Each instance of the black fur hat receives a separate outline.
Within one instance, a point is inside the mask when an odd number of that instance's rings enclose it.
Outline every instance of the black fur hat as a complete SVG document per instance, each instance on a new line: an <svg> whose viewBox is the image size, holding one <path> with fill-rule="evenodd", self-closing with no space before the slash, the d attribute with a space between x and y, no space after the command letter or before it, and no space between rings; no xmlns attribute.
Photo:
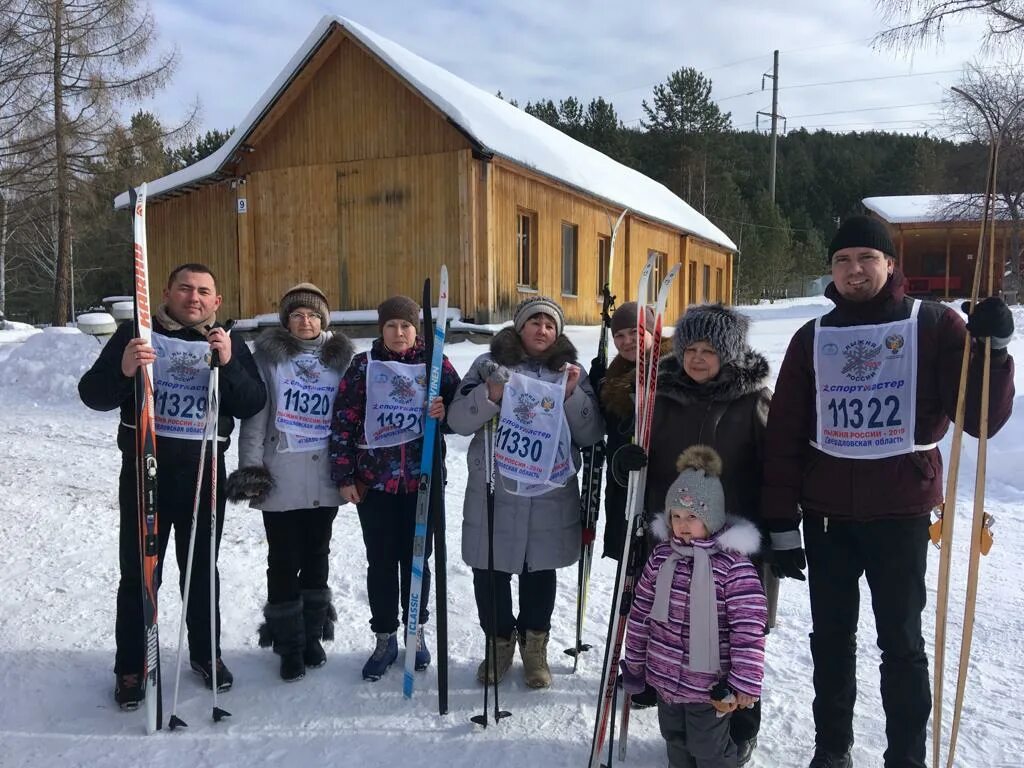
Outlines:
<svg viewBox="0 0 1024 768"><path fill-rule="evenodd" d="M674 353L681 367L683 363L683 354L686 347L700 341L705 341L713 347L718 355L722 365L739 360L747 349L746 339L749 326L749 318L721 304L691 305L677 323L674 335Z"/></svg>

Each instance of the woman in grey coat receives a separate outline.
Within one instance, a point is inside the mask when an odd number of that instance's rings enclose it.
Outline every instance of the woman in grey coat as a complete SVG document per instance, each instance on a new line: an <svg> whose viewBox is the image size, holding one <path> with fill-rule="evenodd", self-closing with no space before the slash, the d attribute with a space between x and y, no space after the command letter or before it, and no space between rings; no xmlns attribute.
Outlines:
<svg viewBox="0 0 1024 768"><path fill-rule="evenodd" d="M271 646L280 657L280 676L288 682L303 678L306 667L320 667L327 661L320 639L333 640L334 611L328 586L328 559L333 522L342 499L331 479L327 450L327 437L337 381L347 368L355 350L345 335L326 331L330 318L326 296L314 285L302 282L285 293L278 304L282 327L265 331L256 339L254 358L269 395L262 411L242 423L239 438L239 467L227 480L228 497L235 501L248 500L250 507L262 510L268 545L267 600L259 633L261 646Z"/></svg>
<svg viewBox="0 0 1024 768"><path fill-rule="evenodd" d="M576 349L563 332L563 313L557 303L545 297L534 297L521 303L514 314L514 328L504 329L493 338L489 352L479 357L465 377L449 410L448 424L456 433L473 436L467 456L469 475L463 511L462 557L474 571L474 588L480 624L488 639L495 634L498 653L489 673L485 662L478 667L477 678L483 683L502 678L512 663L517 638L524 664L525 681L531 688L549 687L551 680L546 655L556 588L556 569L576 563L581 547L580 496L575 474L580 466L579 446L591 445L601 439L604 428L588 378L580 375ZM484 443L487 424L499 416L505 384L513 373L555 384L565 378L564 412L572 440L572 474L565 484L534 496L512 494L513 482L496 474L494 529L495 606L492 611L491 584L488 573L487 474ZM512 614L511 574L519 574L519 616Z"/></svg>

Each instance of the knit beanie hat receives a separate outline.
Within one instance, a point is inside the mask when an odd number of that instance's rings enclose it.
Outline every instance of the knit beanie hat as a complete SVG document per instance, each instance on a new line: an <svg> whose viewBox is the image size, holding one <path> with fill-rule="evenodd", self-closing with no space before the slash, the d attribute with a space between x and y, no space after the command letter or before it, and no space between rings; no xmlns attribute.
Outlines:
<svg viewBox="0 0 1024 768"><path fill-rule="evenodd" d="M683 452L676 463L680 474L668 490L665 501L665 518L671 533L671 509L682 509L693 514L701 520L711 536L722 529L726 522L724 492L720 479L722 464L719 454L711 447L704 445L694 445Z"/></svg>
<svg viewBox="0 0 1024 768"><path fill-rule="evenodd" d="M561 307L551 298L544 296L535 296L522 301L515 310L513 321L516 332L521 332L527 321L532 317L538 314L547 314L554 320L557 335L562 333L564 324L564 317Z"/></svg>
<svg viewBox="0 0 1024 768"><path fill-rule="evenodd" d="M747 348L746 339L749 326L749 318L721 304L691 305L677 322L674 337L674 353L681 367L685 348L693 343L704 341L711 345L718 355L722 365L733 362L741 358Z"/></svg>
<svg viewBox="0 0 1024 768"><path fill-rule="evenodd" d="M281 298L279 302L279 314L281 325L287 328L289 315L298 308L303 307L312 310L320 316L322 328L327 328L330 323L330 312L326 296L318 287L311 283L304 282L296 285L288 290Z"/></svg>
<svg viewBox="0 0 1024 768"><path fill-rule="evenodd" d="M413 299L403 295L397 295L384 300L378 307L378 325L381 330L389 320L397 319L405 321L418 328L421 308Z"/></svg>
<svg viewBox="0 0 1024 768"><path fill-rule="evenodd" d="M636 327L638 310L638 304L634 301L629 301L618 307L613 314L611 320L611 331L613 335L622 330ZM652 308L645 305L646 325L647 329L652 329L654 324L654 314Z"/></svg>
<svg viewBox="0 0 1024 768"><path fill-rule="evenodd" d="M877 218L861 215L845 219L830 243L828 254L829 264L836 251L850 247L862 247L876 249L891 258L895 258L895 248L888 229L884 223Z"/></svg>

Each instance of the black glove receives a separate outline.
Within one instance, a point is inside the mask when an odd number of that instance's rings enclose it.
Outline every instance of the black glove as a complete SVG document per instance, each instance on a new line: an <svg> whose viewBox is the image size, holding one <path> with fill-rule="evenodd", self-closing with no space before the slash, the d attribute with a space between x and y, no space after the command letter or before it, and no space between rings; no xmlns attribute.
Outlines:
<svg viewBox="0 0 1024 768"><path fill-rule="evenodd" d="M591 384L592 389L597 393L600 389L601 381L606 377L607 367L600 357L595 357L592 361L588 374L588 378Z"/></svg>
<svg viewBox="0 0 1024 768"><path fill-rule="evenodd" d="M775 576L779 578L792 578L802 581L807 580L803 572L806 567L806 560L803 548L799 543L799 533L796 529L782 532L772 532L771 536L772 544L770 567Z"/></svg>
<svg viewBox="0 0 1024 768"><path fill-rule="evenodd" d="M274 486L274 482L268 470L262 466L239 467L227 477L226 488L227 498L233 502L252 501L259 503L263 501Z"/></svg>
<svg viewBox="0 0 1024 768"><path fill-rule="evenodd" d="M965 315L969 313L966 325L971 337L984 339L990 337L992 349L1001 349L1006 347L1012 338L1014 331L1014 321L1011 311L1001 298L993 296L984 299L975 305L974 311L970 313L970 302L964 302L961 308Z"/></svg>
<svg viewBox="0 0 1024 768"><path fill-rule="evenodd" d="M627 485L629 473L633 471L638 471L648 465L647 456L642 447L636 444L627 444L618 449L612 457L611 468L616 481L621 485Z"/></svg>

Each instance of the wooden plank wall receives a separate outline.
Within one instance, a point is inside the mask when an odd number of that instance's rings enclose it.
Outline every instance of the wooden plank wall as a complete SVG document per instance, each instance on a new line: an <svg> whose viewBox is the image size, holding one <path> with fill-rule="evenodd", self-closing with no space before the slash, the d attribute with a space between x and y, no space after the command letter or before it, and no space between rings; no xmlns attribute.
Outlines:
<svg viewBox="0 0 1024 768"><path fill-rule="evenodd" d="M720 300L727 304L732 303L732 256L705 242L691 237L687 247L687 263L681 276L684 287L690 285L689 270L694 264L696 268L696 296L685 296L686 304L716 302ZM710 292L705 294L704 287L703 268L706 266L710 267ZM716 289L716 273L721 270L722 294L719 298Z"/></svg>
<svg viewBox="0 0 1024 768"><path fill-rule="evenodd" d="M407 85L358 44L346 36L336 33L336 42L329 41L318 55L327 59L311 61L307 68L316 73L293 84L286 102L275 107L247 141L255 149L243 157L240 173L378 158L430 154L469 148L469 141Z"/></svg>
<svg viewBox="0 0 1024 768"><path fill-rule="evenodd" d="M240 317L237 253L236 193L228 182L204 187L183 196L162 200L147 207L147 241L149 254L151 301L158 304L169 272L181 263L196 262L207 265L217 277L218 289L224 299L219 315L223 318Z"/></svg>
<svg viewBox="0 0 1024 768"><path fill-rule="evenodd" d="M559 302L569 322L590 324L598 322L600 314L598 275L598 237L609 235L614 220L621 212L557 186L517 173L514 169L492 162L488 171L493 189L488 227L492 231L490 257L491 271L490 282L496 288L492 306L493 320L509 320L518 303L529 296L538 293L552 297ZM520 208L536 214L539 279L536 292L518 288L517 240L517 212ZM563 221L578 226L578 261L577 294L562 295L561 225ZM625 225L616 242L616 256L613 268L613 293L623 296ZM477 258L487 259L487 251L477 254Z"/></svg>
<svg viewBox="0 0 1024 768"><path fill-rule="evenodd" d="M441 264L446 262L453 291L452 306L460 306L461 264L465 257L462 231L466 222L460 207L460 152L298 167L252 173L247 180L248 214L252 223L252 267L242 271L252 276L253 299L246 309L251 315L275 312L280 295L297 282L312 281L327 293L332 310L375 309L382 300L399 292L420 300L424 277L436 278Z"/></svg>

